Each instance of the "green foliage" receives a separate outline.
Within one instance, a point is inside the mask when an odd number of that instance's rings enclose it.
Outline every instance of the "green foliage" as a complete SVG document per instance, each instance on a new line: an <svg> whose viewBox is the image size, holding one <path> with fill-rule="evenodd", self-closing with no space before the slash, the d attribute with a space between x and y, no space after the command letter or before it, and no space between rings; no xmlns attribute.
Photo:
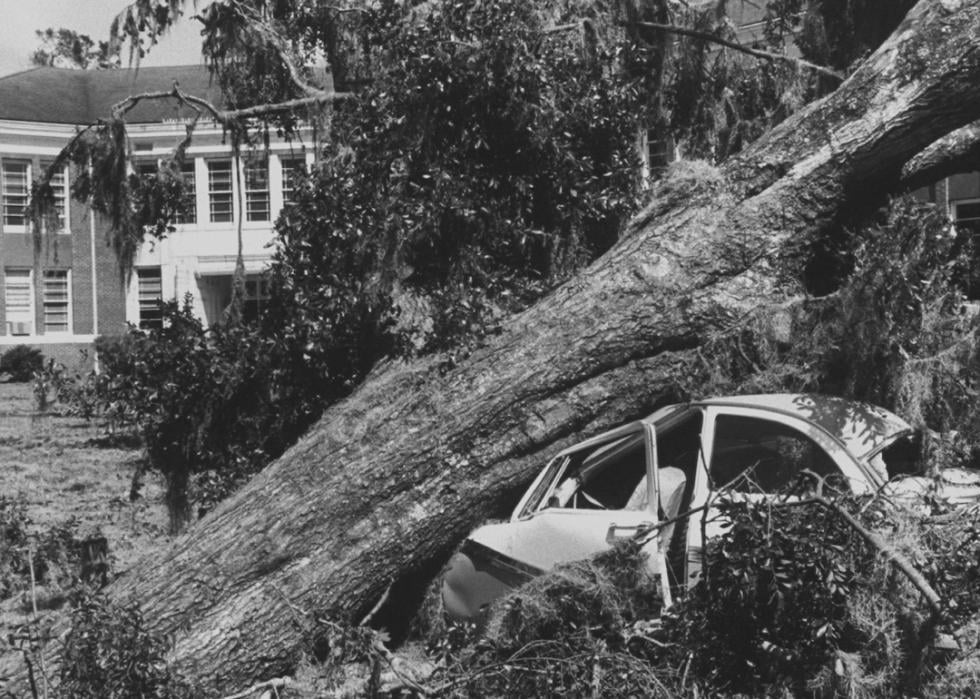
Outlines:
<svg viewBox="0 0 980 699"><path fill-rule="evenodd" d="M849 638L850 622L847 606L859 583L855 558L862 550L853 531L835 514L814 506L773 508L764 505L720 504L719 511L732 525L719 539L708 543L702 581L667 619L665 633L685 650L696 650L691 669L704 683L730 691L758 694L774 684L786 683L794 694L803 691L807 683L833 656L835 650L855 651L855 639Z"/></svg>
<svg viewBox="0 0 980 699"><path fill-rule="evenodd" d="M640 187L635 143L644 97L620 68L623 43L589 49L581 32L547 33L548 23L576 10L574 2L541 7L511 0L488 0L473 5L440 3L426 10L410 10L398 3L383 3L359 19L375 65L371 84L354 100L338 105L332 120L333 140L298 204L280 219L276 270L286 311L299 294L300 326L309 316L322 317L331 332L343 326L348 308L371 307L363 326L368 341L375 337L386 308L419 296L433 326L422 344L428 350L446 348L492 325L498 313L518 309L608 248L637 204ZM377 356L369 341L359 348Z"/></svg>
<svg viewBox="0 0 980 699"><path fill-rule="evenodd" d="M81 594L75 602L71 618L71 627L62 649L59 692L60 696L124 699L143 697L147 699L174 699L197 696L189 685L166 665L167 642L146 630L140 610L136 605L123 607L114 604L99 594Z"/></svg>
<svg viewBox="0 0 980 699"><path fill-rule="evenodd" d="M9 380L15 382L24 382L31 381L36 373L43 369L44 359L42 352L36 348L25 345L17 345L6 351L0 357L0 373L5 373L9 375Z"/></svg>
<svg viewBox="0 0 980 699"><path fill-rule="evenodd" d="M691 392L699 395L791 391L820 392L862 400L891 409L914 424L945 432L955 430L964 435L976 434L980 420L975 383L978 366L976 317L964 306L969 251L961 238L952 235L947 220L930 206L904 199L895 201L874 220L849 235L847 245L837 252L839 259L834 278L824 269L834 287L831 292L778 311L764 310L743 324L737 335L720 338L704 349L702 371L687 376Z"/></svg>
<svg viewBox="0 0 980 699"><path fill-rule="evenodd" d="M913 562L945 602L941 630L959 630L962 658L947 666L950 657L930 649L937 629L919 590L833 509L800 501L718 503L720 515L731 525L707 546L701 578L687 594L661 614L658 587L645 571L645 557L635 545L621 547L590 560L556 567L495 603L483 633L449 625L428 642L445 664L439 680L452 696L579 695L584 687L596 696L818 696L887 697L920 692L939 697L941 687L962 696L977 662L975 593L980 554L974 511L927 518L892 507L870 508L867 499L836 498L835 503L886 538L889 545Z"/></svg>
<svg viewBox="0 0 980 699"><path fill-rule="evenodd" d="M40 249L44 221L53 212L54 196L50 181L51 175L71 165L71 195L107 218L106 239L113 249L121 271L128 276L137 251L145 238L161 239L174 230L174 221L186 205L186 193L180 167L188 140L182 141L177 147L172 158L159 161L154 172L132 171L131 152L123 111L79 132L51 164L40 179L32 184L31 209L36 251ZM136 102L130 102L128 108L135 106ZM188 135L194 131L190 125Z"/></svg>
<svg viewBox="0 0 980 699"><path fill-rule="evenodd" d="M191 517L191 498L195 499L200 510L206 510L292 444L318 415L323 402L349 391L349 374L317 373L322 366L339 366L338 355L348 351L345 336L329 336L332 346L315 345L304 339L258 334L252 326L236 324L205 328L186 301L183 307L171 302L162 309L162 328L147 330L132 328L125 336L97 338L96 345L101 370L71 374L53 362L38 380L51 387L68 413L87 419L100 418L111 427L134 426L148 454L150 465L164 474L167 481L167 499L173 530L179 530Z"/></svg>
<svg viewBox="0 0 980 699"><path fill-rule="evenodd" d="M37 586L46 586L50 594L58 596L77 587L87 575L85 568L83 551L86 541L79 536L75 520L71 519L40 532L33 531L32 523L23 504L16 499L0 496L0 601L31 589L32 583Z"/></svg>
<svg viewBox="0 0 980 699"><path fill-rule="evenodd" d="M95 42L90 36L64 28L34 31L42 45L31 54L31 63L36 66L49 66L63 68L87 69L92 68L103 69L118 68L120 64L118 52L118 47L111 48L108 41Z"/></svg>
<svg viewBox="0 0 980 699"><path fill-rule="evenodd" d="M280 435L269 423L281 417L269 407L271 385L263 380L271 369L254 335L244 328L206 330L187 302L179 309L174 302L164 307L162 328L146 331L135 329L120 339L99 341L103 378L97 385L103 407L125 416L137 427L152 466L165 474L172 528L178 530L191 517L188 495L191 474L210 468L226 468L238 474L250 473L265 462L265 447Z"/></svg>

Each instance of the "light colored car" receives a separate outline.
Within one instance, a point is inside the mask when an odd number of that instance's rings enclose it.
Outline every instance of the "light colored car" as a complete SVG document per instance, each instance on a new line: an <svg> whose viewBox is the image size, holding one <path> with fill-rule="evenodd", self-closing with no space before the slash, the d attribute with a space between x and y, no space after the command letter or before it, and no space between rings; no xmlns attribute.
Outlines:
<svg viewBox="0 0 980 699"><path fill-rule="evenodd" d="M509 521L486 525L473 531L453 558L443 579L442 594L446 611L459 618L472 618L512 588L561 563L587 558L651 527L660 534L645 537L650 569L660 577L667 604L672 591L691 584L699 572L704 538L717 535L725 522L710 515L711 505L725 498L765 498L792 488L797 496L808 481L815 485L818 475L827 486L860 495L891 489L899 496L934 488L932 480L907 476L914 471L919 452L916 436L908 423L882 408L834 397L803 394L780 394L718 398L664 407L646 418L591 438L559 453L543 469L518 504ZM980 495L980 480L973 473L960 471L951 481L952 499L975 503ZM700 517L676 517L689 511L708 512L703 530Z"/></svg>

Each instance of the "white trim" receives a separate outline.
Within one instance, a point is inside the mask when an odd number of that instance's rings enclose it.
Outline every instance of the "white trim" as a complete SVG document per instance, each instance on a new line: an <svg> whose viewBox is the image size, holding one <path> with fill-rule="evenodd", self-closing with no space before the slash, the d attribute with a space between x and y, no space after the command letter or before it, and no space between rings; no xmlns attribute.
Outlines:
<svg viewBox="0 0 980 699"><path fill-rule="evenodd" d="M91 284L92 322L93 334L97 335L99 332L98 293L97 270L96 247L96 232L95 211L89 206L90 238ZM91 175L91 164L89 164L89 171Z"/></svg>
<svg viewBox="0 0 980 699"><path fill-rule="evenodd" d="M9 132L18 135L25 135L49 137L53 135L62 135L69 138L75 135L76 130L79 125L73 124L58 124L51 122L0 119L0 132Z"/></svg>
<svg viewBox="0 0 980 699"><path fill-rule="evenodd" d="M93 344L97 336L93 334L82 334L78 335L70 334L55 334L53 335L4 335L0 336L0 346L31 345L81 344Z"/></svg>
<svg viewBox="0 0 980 699"><path fill-rule="evenodd" d="M31 156L35 155L44 156L57 156L63 149L64 147L54 146L18 145L10 144L0 143L0 153Z"/></svg>

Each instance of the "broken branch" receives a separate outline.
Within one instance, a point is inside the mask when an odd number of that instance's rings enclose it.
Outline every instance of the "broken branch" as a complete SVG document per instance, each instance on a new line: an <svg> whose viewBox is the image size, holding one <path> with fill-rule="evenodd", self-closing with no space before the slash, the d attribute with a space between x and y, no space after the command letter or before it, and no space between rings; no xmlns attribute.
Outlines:
<svg viewBox="0 0 980 699"><path fill-rule="evenodd" d="M792 64L842 81L845 77L842 73L800 58L749 47L704 31L674 25L643 21L635 21L626 24L694 38L720 45L756 58L773 62L779 61Z"/></svg>

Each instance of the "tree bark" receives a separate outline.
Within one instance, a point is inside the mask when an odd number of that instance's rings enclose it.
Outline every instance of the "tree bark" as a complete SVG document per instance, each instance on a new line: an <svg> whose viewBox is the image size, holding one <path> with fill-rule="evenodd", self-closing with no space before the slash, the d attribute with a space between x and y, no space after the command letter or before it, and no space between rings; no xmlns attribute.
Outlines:
<svg viewBox="0 0 980 699"><path fill-rule="evenodd" d="M960 128L934 142L910 160L903 168L903 185L910 190L931 184L943 178L956 174L980 170L980 120Z"/></svg>
<svg viewBox="0 0 980 699"><path fill-rule="evenodd" d="M227 693L289 670L304 651L313 616L357 622L393 584L396 589L438 566L472 527L489 516L504 514L540 465L557 450L586 435L643 414L670 397L697 360L698 346L737 327L749 313L800 292L795 273L801 245L822 232L852 194L896 185L904 162L934 140L980 117L980 44L980 5L952 0L921 0L891 38L833 94L803 110L721 168L680 165L660 183L619 244L581 274L505 325L503 332L449 371L433 359L384 367L347 399L328 410L315 428L283 456L174 543L166 553L117 581L110 590L116 601L139 601L149 627L174 638L173 658L183 671Z"/></svg>

